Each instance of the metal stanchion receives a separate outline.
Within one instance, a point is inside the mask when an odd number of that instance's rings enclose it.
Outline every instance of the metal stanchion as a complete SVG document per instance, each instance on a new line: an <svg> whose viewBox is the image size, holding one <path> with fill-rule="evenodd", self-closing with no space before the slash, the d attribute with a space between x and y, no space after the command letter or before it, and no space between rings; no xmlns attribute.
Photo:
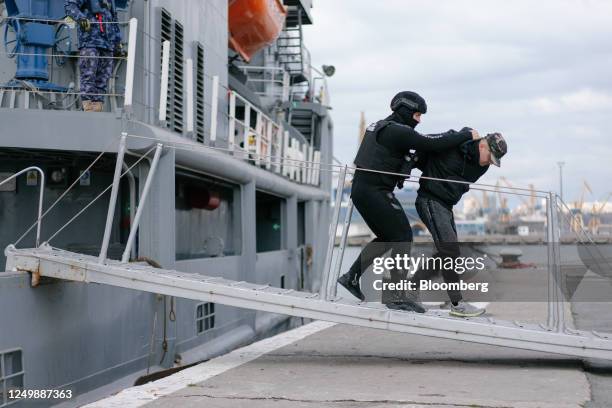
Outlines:
<svg viewBox="0 0 612 408"><path fill-rule="evenodd" d="M548 268L547 275L547 327L552 330L555 325L556 315L556 309L554 306L554 288L555 284L554 279L554 268L553 264L554 254L554 244L552 218L552 204L550 195L546 199L547 239Z"/></svg>
<svg viewBox="0 0 612 408"><path fill-rule="evenodd" d="M551 224L553 232L554 252L553 263L555 275L555 287L554 285L556 302L555 301L557 319L555 327L556 331L560 333L565 331L565 304L563 286L564 284L561 269L561 251L558 207L557 202L557 195L552 192L550 197L551 203L551 216L552 214Z"/></svg>
<svg viewBox="0 0 612 408"><path fill-rule="evenodd" d="M106 260L114 216L115 209L118 192L121 173L126 147L126 141L127 133L123 132L120 139L115 168L113 182L107 215L104 235L98 261L101 265Z"/></svg>
<svg viewBox="0 0 612 408"><path fill-rule="evenodd" d="M347 166L344 166L340 172L338 178L338 182L334 210L329 230L329 237L326 256L321 281L321 285L319 293L321 297L327 299L328 293L328 288L330 285L331 265L335 241L335 237L338 223L344 185L347 170Z"/></svg>
<svg viewBox="0 0 612 408"><path fill-rule="evenodd" d="M547 322L549 329L561 332L565 331L564 310L564 305L562 287L562 280L560 264L560 234L558 222L558 212L555 193L550 192L547 198L547 238L549 267L548 280L548 317Z"/></svg>
<svg viewBox="0 0 612 408"><path fill-rule="evenodd" d="M330 280L331 286L328 288L329 292L329 298L335 297L337 292L337 285L333 284L339 277L341 270L342 263L344 254L346 247L347 242L348 232L350 225L353 209L354 208L352 199L349 199L348 204L346 211L341 238L339 249L333 273Z"/></svg>
<svg viewBox="0 0 612 408"><path fill-rule="evenodd" d="M128 262L132 247L135 239L143 209L149 192L151 183L154 177L161 153L162 149L162 144L158 143L156 149L147 178L144 185L142 195L139 201L138 208L135 216L133 222L125 249L122 256L122 262Z"/></svg>

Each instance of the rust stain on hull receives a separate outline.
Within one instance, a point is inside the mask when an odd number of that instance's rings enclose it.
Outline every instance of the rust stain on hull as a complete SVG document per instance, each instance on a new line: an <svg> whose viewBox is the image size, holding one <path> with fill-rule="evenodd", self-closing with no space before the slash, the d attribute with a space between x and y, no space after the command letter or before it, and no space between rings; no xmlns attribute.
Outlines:
<svg viewBox="0 0 612 408"><path fill-rule="evenodd" d="M30 273L31 277L31 287L36 287L40 284L41 278L41 276L39 268L34 269L36 270L31 270L24 268L17 268L18 271Z"/></svg>

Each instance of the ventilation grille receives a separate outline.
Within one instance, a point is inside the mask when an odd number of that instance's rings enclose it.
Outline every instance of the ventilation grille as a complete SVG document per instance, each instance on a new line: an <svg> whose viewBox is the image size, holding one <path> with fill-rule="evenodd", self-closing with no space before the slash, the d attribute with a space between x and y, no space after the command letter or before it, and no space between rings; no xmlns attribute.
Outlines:
<svg viewBox="0 0 612 408"><path fill-rule="evenodd" d="M9 350L5 351L0 351L0 407L5 407L17 401L16 399L11 399L11 394L24 389L24 380L23 359L21 350Z"/></svg>
<svg viewBox="0 0 612 408"><path fill-rule="evenodd" d="M171 54L174 48L172 45L172 18L170 13L166 10L162 8L161 11L161 22L160 33L161 37L160 52L160 73L161 71L163 55L163 41L169 41L171 45ZM166 104L166 125L169 129L172 125L173 119L172 101L173 87L173 81L169 81L168 86L168 96ZM170 79L172 77L173 59L170 57L169 68Z"/></svg>
<svg viewBox="0 0 612 408"><path fill-rule="evenodd" d="M196 43L196 70L195 74L196 90L195 97L196 101L195 106L196 110L195 115L195 124L196 140L201 143L204 143L204 127L205 123L204 118L205 110L204 87L205 80L204 75L204 48L200 43Z"/></svg>
<svg viewBox="0 0 612 408"><path fill-rule="evenodd" d="M174 61L172 74L173 90L172 96L173 102L172 111L173 109L172 127L175 132L183 134L184 114L184 49L183 44L184 38L183 31L183 25L176 20L174 23L173 59Z"/></svg>
<svg viewBox="0 0 612 408"><path fill-rule="evenodd" d="M182 134L184 125L184 32L183 25L179 22L173 19L171 13L161 7L161 21L160 34L162 42L160 45L160 66L161 68L162 57L163 41L169 41L171 45L169 68L168 98L166 108L166 126L176 132Z"/></svg>

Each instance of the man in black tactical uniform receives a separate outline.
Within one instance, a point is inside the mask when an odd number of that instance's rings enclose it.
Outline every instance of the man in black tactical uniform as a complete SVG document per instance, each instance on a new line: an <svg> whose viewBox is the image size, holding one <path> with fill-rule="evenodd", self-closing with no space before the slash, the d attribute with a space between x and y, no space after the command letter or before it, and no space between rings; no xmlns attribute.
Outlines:
<svg viewBox="0 0 612 408"><path fill-rule="evenodd" d="M392 255L409 253L412 240L412 230L403 208L393 193L395 187L402 184L406 177L379 173L381 172L409 174L418 160L415 152L437 152L458 146L465 142L479 137L475 130L465 128L458 132L451 130L443 134L423 135L413 129L420 123L421 115L427 112L426 102L421 96L413 92L406 91L398 94L391 101L392 114L385 119L371 125L367 129L354 162L358 169L354 177L351 195L354 205L376 237L362 252L346 274L340 277L338 282L357 298L364 301L365 297L361 291L359 280L364 270L378 257L391 249ZM383 301L389 308L410 311L424 312L423 307L407 297L405 291L394 291L388 296L383 292ZM406 279L407 271L391 269L391 279L394 283Z"/></svg>

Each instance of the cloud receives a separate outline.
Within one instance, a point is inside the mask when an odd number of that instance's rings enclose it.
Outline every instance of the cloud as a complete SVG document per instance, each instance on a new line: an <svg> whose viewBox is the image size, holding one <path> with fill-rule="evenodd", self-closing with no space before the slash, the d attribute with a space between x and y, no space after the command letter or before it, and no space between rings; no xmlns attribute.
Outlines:
<svg viewBox="0 0 612 408"><path fill-rule="evenodd" d="M608 164L612 151L608 132L612 106L612 56L610 47L612 2L602 0L521 0L509 2L480 0L440 0L433 2L406 0L317 0L312 11L315 24L305 29L307 43L315 64L335 64L337 74L329 80L335 128L335 155L345 162L351 162L357 149L357 132L360 111L365 111L367 120L374 121L387 116L389 100L398 90L413 89L425 96L430 107L419 130L430 133L470 125L484 132L499 130L507 136L510 151L501 168L485 176L489 183L502 175L517 185L535 184L542 189L558 189L557 161L565 161L566 180L565 191L569 197L579 195L583 178L602 194L612 189L608 183L612 173Z"/></svg>

